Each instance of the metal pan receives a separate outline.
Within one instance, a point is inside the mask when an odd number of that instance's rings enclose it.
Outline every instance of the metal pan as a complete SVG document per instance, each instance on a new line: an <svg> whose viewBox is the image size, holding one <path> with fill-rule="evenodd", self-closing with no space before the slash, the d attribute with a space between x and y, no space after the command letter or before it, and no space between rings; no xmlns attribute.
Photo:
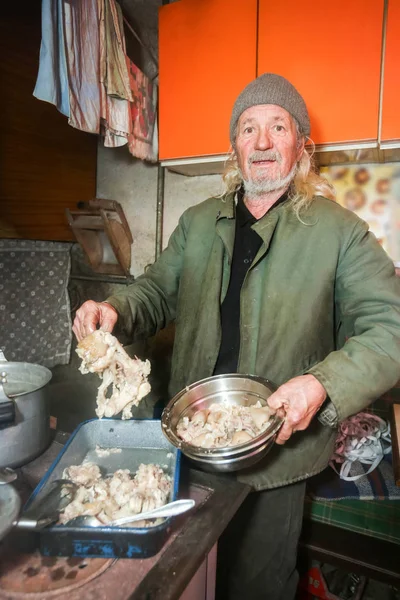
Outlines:
<svg viewBox="0 0 400 600"><path fill-rule="evenodd" d="M32 512L39 506L52 482L62 477L65 468L88 461L97 463L104 476L122 468L135 472L141 463L154 463L160 465L171 478L172 488L168 502L176 499L179 484L180 452L163 436L160 420L136 420L95 419L82 423L75 431L68 442L35 490L23 510ZM155 525L144 528L126 527L73 527L66 525L56 525L43 529L39 534L39 550L45 555L92 557L139 557L143 558L156 554L161 548L168 535L171 525L171 517L159 525ZM121 452L104 454L95 448L119 448Z"/></svg>

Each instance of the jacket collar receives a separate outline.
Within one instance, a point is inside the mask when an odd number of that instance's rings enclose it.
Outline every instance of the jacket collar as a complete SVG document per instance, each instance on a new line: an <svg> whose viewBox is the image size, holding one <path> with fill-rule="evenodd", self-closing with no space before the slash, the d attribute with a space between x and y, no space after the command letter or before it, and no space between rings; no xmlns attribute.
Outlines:
<svg viewBox="0 0 400 600"><path fill-rule="evenodd" d="M224 195L221 199L219 209L216 216L216 221L225 218L231 219L235 218L235 211L236 205L235 192Z"/></svg>
<svg viewBox="0 0 400 600"><path fill-rule="evenodd" d="M233 192L222 196L220 205L216 217L216 222L224 218L233 219L235 218L237 201L236 192ZM275 215L280 215L283 211L290 210L290 204L286 198L281 198L264 216L257 220L254 226L257 230L261 229L272 221L276 221Z"/></svg>

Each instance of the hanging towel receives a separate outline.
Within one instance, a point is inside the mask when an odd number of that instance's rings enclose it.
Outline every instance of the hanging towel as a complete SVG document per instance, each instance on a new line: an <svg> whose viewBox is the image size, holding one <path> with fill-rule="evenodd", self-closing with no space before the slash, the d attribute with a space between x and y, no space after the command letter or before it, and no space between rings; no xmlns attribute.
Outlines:
<svg viewBox="0 0 400 600"><path fill-rule="evenodd" d="M131 128L132 132L129 138L129 150L135 157L153 162L156 162L158 153L155 141L157 139L156 130L156 124L157 86L151 82L149 78L126 56L126 60L129 68L130 83L133 95L133 101L130 105L131 119Z"/></svg>
<svg viewBox="0 0 400 600"><path fill-rule="evenodd" d="M54 103L60 111L69 118L69 125L86 132L100 134L100 128L99 19L97 0L42 0L42 37L38 77L33 94L39 99Z"/></svg>
<svg viewBox="0 0 400 600"><path fill-rule="evenodd" d="M53 102L69 119L69 124L79 130L104 136L104 145L110 147L128 145L130 151L135 157L153 162L157 162L158 150L156 113L157 99L157 88L126 55L122 11L114 0L42 0L43 35L39 73L34 93L37 98Z"/></svg>
<svg viewBox="0 0 400 600"><path fill-rule="evenodd" d="M33 362L49 367L69 363L72 337L69 297L67 289L70 270L70 253L71 243L47 242L23 240L0 240L0 346L7 360Z"/></svg>
<svg viewBox="0 0 400 600"><path fill-rule="evenodd" d="M98 0L99 22L99 35L100 91L101 132L104 137L104 145L108 147L116 147L126 145L131 132L130 111L129 101L115 96L109 96L106 89L107 73L107 38L110 34L107 30L107 24L109 24L105 17L106 13L106 4L109 0ZM125 46L125 42L123 37L123 46Z"/></svg>
<svg viewBox="0 0 400 600"><path fill-rule="evenodd" d="M42 37L40 51L39 68L38 75L33 95L40 100L46 101L55 105L60 112L69 118L70 114L69 93L63 22L63 0L42 0Z"/></svg>
<svg viewBox="0 0 400 600"><path fill-rule="evenodd" d="M106 63L105 68L104 84L108 95L131 101L133 100L130 85L128 70L125 58L126 52L125 39L123 25L123 16L120 6L113 0L105 0Z"/></svg>
<svg viewBox="0 0 400 600"><path fill-rule="evenodd" d="M97 0L70 0L64 3L64 18L66 53L69 83L70 105L70 112L69 125L86 132L100 134L100 99L99 54L99 17Z"/></svg>

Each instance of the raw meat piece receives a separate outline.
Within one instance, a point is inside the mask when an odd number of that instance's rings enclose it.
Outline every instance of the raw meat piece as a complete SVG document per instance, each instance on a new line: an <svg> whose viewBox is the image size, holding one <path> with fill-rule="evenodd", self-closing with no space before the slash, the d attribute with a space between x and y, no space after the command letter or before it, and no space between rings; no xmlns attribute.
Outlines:
<svg viewBox="0 0 400 600"><path fill-rule="evenodd" d="M132 417L132 407L138 405L141 399L149 393L151 388L147 378L151 369L149 360L142 361L136 357L131 359L116 338L109 333L101 330L97 330L79 342L76 352L82 360L80 371L84 374L90 372L98 373L103 380L98 390L96 415L100 418L114 416L122 411L122 419L128 419ZM106 397L108 388L112 384L112 396Z"/></svg>
<svg viewBox="0 0 400 600"><path fill-rule="evenodd" d="M112 476L102 477L99 467L95 464L89 462L78 466L72 466L66 469L63 476L79 485L74 497L60 516L59 522L65 524L72 518L82 515L94 515L105 524L115 519L140 513L166 504L171 490L171 481L169 476L164 473L160 466L153 464L140 464L134 477L128 469L118 469ZM156 523L153 521L140 521L131 525L136 527Z"/></svg>
<svg viewBox="0 0 400 600"><path fill-rule="evenodd" d="M238 445L246 442L258 435L267 428L274 411L267 406L262 406L259 401L255 405L248 407L236 405L214 403L210 405L208 409L197 411L191 418L184 416L177 424L177 435L186 442L204 448L213 448Z"/></svg>

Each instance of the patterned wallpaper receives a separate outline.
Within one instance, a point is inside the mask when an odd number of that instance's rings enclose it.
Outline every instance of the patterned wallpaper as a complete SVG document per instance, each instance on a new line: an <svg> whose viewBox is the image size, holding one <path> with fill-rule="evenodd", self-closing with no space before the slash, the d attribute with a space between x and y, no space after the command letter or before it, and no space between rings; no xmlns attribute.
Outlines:
<svg viewBox="0 0 400 600"><path fill-rule="evenodd" d="M337 195L337 200L340 204L353 211L367 222L380 243L395 263L400 263L400 163L389 163L385 164L322 167L320 172L334 185Z"/></svg>
<svg viewBox="0 0 400 600"><path fill-rule="evenodd" d="M59 364L69 363L72 336L71 329L70 303L67 289L70 270L70 252L71 244L67 243L20 240L0 240L0 346L7 360L33 362L49 367Z"/></svg>

